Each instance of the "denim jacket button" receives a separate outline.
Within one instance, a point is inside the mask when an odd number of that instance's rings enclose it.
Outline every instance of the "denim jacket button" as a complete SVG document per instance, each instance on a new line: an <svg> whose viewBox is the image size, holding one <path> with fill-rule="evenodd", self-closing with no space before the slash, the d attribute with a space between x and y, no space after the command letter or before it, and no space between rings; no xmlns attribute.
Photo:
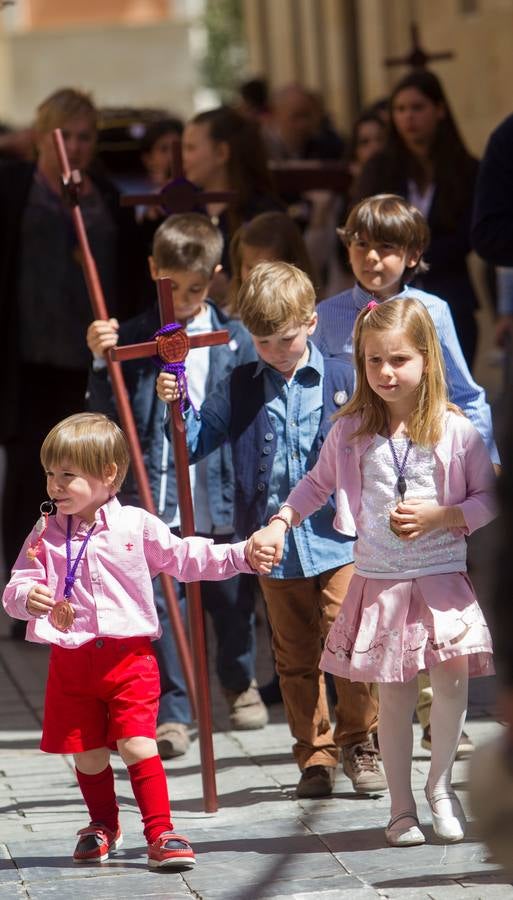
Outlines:
<svg viewBox="0 0 513 900"><path fill-rule="evenodd" d="M266 488L265 484L261 482L257 483L257 490L260 492L264 491Z"/></svg>
<svg viewBox="0 0 513 900"><path fill-rule="evenodd" d="M263 472L267 470L267 464L265 463L261 463L258 470L260 472Z"/></svg>
<svg viewBox="0 0 513 900"><path fill-rule="evenodd" d="M271 447L267 445L266 447L265 445L262 451L262 452L264 455L268 455L272 452L272 448Z"/></svg>
<svg viewBox="0 0 513 900"><path fill-rule="evenodd" d="M274 436L274 434L270 432L267 432L264 436L264 440L268 442L273 440Z"/></svg>

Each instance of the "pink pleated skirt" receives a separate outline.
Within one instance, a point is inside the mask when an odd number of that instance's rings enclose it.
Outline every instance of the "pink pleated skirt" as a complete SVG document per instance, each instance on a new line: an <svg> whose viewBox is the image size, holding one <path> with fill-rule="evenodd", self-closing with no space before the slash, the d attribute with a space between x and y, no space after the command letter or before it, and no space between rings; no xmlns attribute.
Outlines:
<svg viewBox="0 0 513 900"><path fill-rule="evenodd" d="M320 664L322 670L354 681L375 682L408 682L420 671L427 670L446 660L460 656L468 656L470 677L494 674L491 637L471 583L466 574L459 572L421 577L411 580L380 580L354 575L339 613L328 634Z"/></svg>

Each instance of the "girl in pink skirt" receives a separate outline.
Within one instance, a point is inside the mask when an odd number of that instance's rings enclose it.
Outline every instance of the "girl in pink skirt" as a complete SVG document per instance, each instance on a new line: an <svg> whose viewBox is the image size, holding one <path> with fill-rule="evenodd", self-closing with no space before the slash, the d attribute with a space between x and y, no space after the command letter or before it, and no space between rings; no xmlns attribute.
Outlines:
<svg viewBox="0 0 513 900"><path fill-rule="evenodd" d="M424 843L411 786L412 722L416 701L418 671L429 670L434 695L431 715L432 759L425 791L437 836L448 843L464 837L465 817L451 785L451 771L466 713L469 676L493 674L491 637L466 571L466 536L494 518L494 473L487 449L475 428L447 398L444 366L434 325L424 306L414 299L402 298L378 304L373 301L359 314L354 333L357 386L351 401L338 413L315 466L298 484L271 523L250 539L249 556L264 546L275 545L275 562L280 559L285 531L313 513L334 494L335 508L334 527L345 535L358 536L355 545L355 573L338 616L328 636L321 661L321 669L354 681L378 682L380 698L379 743L391 795L391 817L384 835L391 846L405 846Z"/></svg>

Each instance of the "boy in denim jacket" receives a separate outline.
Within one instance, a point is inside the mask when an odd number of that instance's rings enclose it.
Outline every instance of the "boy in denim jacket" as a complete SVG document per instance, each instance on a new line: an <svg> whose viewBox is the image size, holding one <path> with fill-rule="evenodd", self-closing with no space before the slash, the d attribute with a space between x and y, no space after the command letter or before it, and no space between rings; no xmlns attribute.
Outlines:
<svg viewBox="0 0 513 900"><path fill-rule="evenodd" d="M324 359L310 340L317 323L314 288L305 273L288 263L263 263L255 267L242 287L238 298L241 318L251 335L259 360L235 369L205 400L197 416L189 406L186 415L189 448L192 461L201 459L228 440L231 444L235 476L235 526L238 537L251 534L253 529L278 514L290 488L314 465L335 411L347 400L353 389L353 369L339 360ZM271 576L260 579L271 626L277 671L289 725L295 741L293 752L302 773L296 791L300 798L331 794L341 749L344 768L358 793L369 793L385 789L387 784L379 765L372 735L377 725L377 706L368 685L336 678L336 726L332 732L323 674L318 669L323 640L339 609L352 573L352 541L334 531L332 525L334 510L329 503L293 533L289 532L282 562L272 570ZM158 396L168 403L178 397L176 377L162 372L157 381Z"/></svg>

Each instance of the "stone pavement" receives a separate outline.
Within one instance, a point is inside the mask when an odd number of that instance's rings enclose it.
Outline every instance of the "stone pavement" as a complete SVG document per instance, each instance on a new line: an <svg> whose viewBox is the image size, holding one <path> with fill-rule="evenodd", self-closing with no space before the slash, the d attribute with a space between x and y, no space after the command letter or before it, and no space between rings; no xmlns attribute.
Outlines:
<svg viewBox="0 0 513 900"><path fill-rule="evenodd" d="M387 848L382 835L388 812L388 796L358 797L340 769L333 797L320 801L297 801L293 793L298 774L291 760L289 735L281 707L272 708L272 722L263 732L230 732L223 701L214 687L215 749L220 810L215 816L203 813L197 740L185 760L166 763L176 828L192 840L198 859L195 869L178 873L147 870L139 817L123 765L114 757L125 844L104 866L74 866L70 859L77 829L87 823L74 776L71 758L42 754L38 748L47 656L47 648L7 640L7 619L0 613L0 876L0 899L110 900L117 897L213 900L317 900L391 898L445 900L492 900L513 897L513 888L471 833L461 845L443 846L435 842L423 793L429 758L416 739L413 775L421 822L426 825L427 845L408 849ZM501 728L487 715L493 706L491 678L473 684L472 719L466 728L477 743ZM455 764L454 783L465 804L467 793L465 762ZM266 628L259 628L260 642L265 644Z"/></svg>

